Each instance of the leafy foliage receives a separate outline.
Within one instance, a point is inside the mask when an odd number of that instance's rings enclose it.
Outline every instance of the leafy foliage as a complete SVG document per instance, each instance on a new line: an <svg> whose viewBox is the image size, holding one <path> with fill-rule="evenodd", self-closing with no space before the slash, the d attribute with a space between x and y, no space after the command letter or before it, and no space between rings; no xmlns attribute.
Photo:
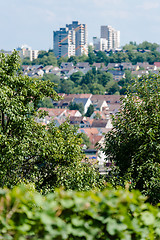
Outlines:
<svg viewBox="0 0 160 240"><path fill-rule="evenodd" d="M81 191L84 190L94 189L95 187L100 188L104 186L101 180L100 174L91 166L87 164L82 164L81 161L86 158L83 153L81 145L82 143L82 139L81 134L77 134L77 128L69 124L69 122L63 122L58 128L52 123L48 125L48 130L47 134L43 137L43 146L41 146L40 158L38 158L39 161L35 164L38 166L37 171L34 170L36 188L43 191L44 193L54 191L55 187L64 186L65 189L69 189Z"/></svg>
<svg viewBox="0 0 160 240"><path fill-rule="evenodd" d="M69 106L69 109L72 110L78 110L82 115L84 112L84 108L83 103L81 103L71 102Z"/></svg>
<svg viewBox="0 0 160 240"><path fill-rule="evenodd" d="M44 117L47 113L39 111L39 112L36 111L40 100L46 97L51 97L56 100L60 98L54 90L54 82L33 79L22 75L19 71L19 67L18 63L19 59L18 54L15 52L10 56L5 57L2 53L1 57L0 68L0 187L7 186L11 188L19 182L23 181L34 182L37 189L44 193L52 191L58 186L62 185L67 189L86 190L101 186L100 176L93 167L81 164L82 159L85 159L82 150L81 144L82 142L81 135L77 133L77 129L69 124L68 122L64 122L60 127L57 127L52 123L47 126L43 126L35 121L35 117L40 118Z"/></svg>
<svg viewBox="0 0 160 240"><path fill-rule="evenodd" d="M57 60L52 50L48 50L50 51L40 51L38 55L38 58L33 60L34 61L28 61L30 60L26 58L22 60L22 65L41 65L39 64L45 65L43 66L50 65L57 66Z"/></svg>
<svg viewBox="0 0 160 240"><path fill-rule="evenodd" d="M0 222L0 234L3 239L10 240L16 239L21 240L25 240L29 239L36 240L58 239L75 240L82 239L86 240L109 239L132 239L137 240L142 239L149 240L160 239L160 214L158 208L144 202L146 198L136 191L129 192L128 190L115 190L108 188L101 192L96 192L92 191L86 192L80 192L70 191L66 192L60 188L53 194L49 194L44 197L36 192L34 190L32 186L23 186L23 185L10 190L0 190L0 198L1 206L0 211L1 215Z"/></svg>
<svg viewBox="0 0 160 240"><path fill-rule="evenodd" d="M88 109L85 115L88 117L89 117L93 114L94 110L94 107L92 103L88 108Z"/></svg>
<svg viewBox="0 0 160 240"><path fill-rule="evenodd" d="M0 59L1 59L0 64L0 185L9 184L14 185L18 179L22 177L25 170L25 165L33 166L33 159L37 159L37 149L41 141L36 140L41 136L42 138L45 129L34 122L35 111L40 100L41 100L45 97L51 97L58 100L59 98L57 94L54 89L54 84L49 81L45 81L30 78L22 75L19 69L19 57L17 53L13 51L13 54L7 57L3 54L1 54ZM34 151L36 148L36 152Z"/></svg>
<svg viewBox="0 0 160 240"><path fill-rule="evenodd" d="M131 187L138 189L150 198L147 200L153 203L159 202L160 196L160 124L160 75L152 75L150 76L144 76L134 85L135 93L128 93L127 97L123 99L121 110L113 119L113 130L108 133L105 138L105 146L103 150L110 161L116 164L114 171L115 178L111 177L115 186L122 180L122 185L125 180L131 180L132 184Z"/></svg>

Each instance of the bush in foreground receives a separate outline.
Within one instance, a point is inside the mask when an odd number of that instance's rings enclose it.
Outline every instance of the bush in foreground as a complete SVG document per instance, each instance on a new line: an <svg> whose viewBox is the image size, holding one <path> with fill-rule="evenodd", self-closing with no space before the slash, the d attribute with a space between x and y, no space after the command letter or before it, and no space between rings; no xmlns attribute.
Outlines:
<svg viewBox="0 0 160 240"><path fill-rule="evenodd" d="M120 190L106 189L101 192L95 192L91 191L87 192L79 192L71 191L65 192L64 190L60 189L55 192L44 197L30 188L22 185L11 190L0 190L0 239L4 239L9 240L16 239L20 240L31 239L35 240L40 239L66 239L71 240L76 239L85 239L89 240L102 239L122 239L126 240L135 239L146 239L150 240L155 239L160 239L160 214L159 209L145 202L146 198L137 191Z"/></svg>

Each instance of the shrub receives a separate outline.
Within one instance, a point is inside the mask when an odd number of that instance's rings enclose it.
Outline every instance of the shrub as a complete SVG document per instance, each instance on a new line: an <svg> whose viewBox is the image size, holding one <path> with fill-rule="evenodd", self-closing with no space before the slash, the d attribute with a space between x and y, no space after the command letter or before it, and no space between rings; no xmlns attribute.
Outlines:
<svg viewBox="0 0 160 240"><path fill-rule="evenodd" d="M137 191L129 192L127 189L123 190L115 190L108 188L102 191L92 192L94 191L84 192L64 191L63 189L59 189L55 192L44 197L27 186L22 185L11 190L0 190L0 239L12 240L13 239L23 240L27 239L38 240L65 239L72 240L85 239L89 240L102 239L124 239L128 240L132 239L136 240L145 239L145 240L160 239L160 214L158 208L147 203L144 202L146 198Z"/></svg>

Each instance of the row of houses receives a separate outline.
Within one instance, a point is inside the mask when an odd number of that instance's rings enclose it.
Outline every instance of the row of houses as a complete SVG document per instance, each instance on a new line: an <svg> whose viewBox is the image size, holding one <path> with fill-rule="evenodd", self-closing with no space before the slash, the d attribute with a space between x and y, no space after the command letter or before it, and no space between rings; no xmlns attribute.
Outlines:
<svg viewBox="0 0 160 240"><path fill-rule="evenodd" d="M49 74L53 74L58 76L62 78L68 78L74 73L80 71L84 74L85 74L95 66L96 70L100 69L105 72L110 72L113 76L114 81L118 81L125 77L125 70L130 70L132 74L133 75L137 75L135 76L139 77L145 74L148 74L149 72L158 73L160 69L160 62L156 62L152 65L147 62L139 63L135 64L137 65L131 65L133 64L129 62L117 63L110 63L106 66L102 63L94 63L91 67L88 62L80 62L75 65L71 62L62 62L61 66L60 67L49 65L44 67L43 65L23 65L22 68L23 74L32 77L38 77L36 76L43 77L44 73Z"/></svg>
<svg viewBox="0 0 160 240"><path fill-rule="evenodd" d="M116 114L120 110L121 98L119 95L103 95L81 94L60 94L64 98L56 103L55 108L40 108L39 110L48 112L48 115L42 119L36 119L37 122L45 125L49 123L54 120L55 126L60 126L67 119L69 120L70 124L78 126L78 132L83 133L87 135L90 141L90 147L88 148L84 145L83 147L86 155L91 163L98 163L98 167L104 164L105 158L104 154L95 148L96 143L103 143L104 139L104 134L105 134L112 129L112 120L111 116ZM85 113L91 104L94 106L94 111L90 117L83 116L78 110L69 110L69 104L77 100L83 104L84 104ZM98 118L96 117L98 113Z"/></svg>

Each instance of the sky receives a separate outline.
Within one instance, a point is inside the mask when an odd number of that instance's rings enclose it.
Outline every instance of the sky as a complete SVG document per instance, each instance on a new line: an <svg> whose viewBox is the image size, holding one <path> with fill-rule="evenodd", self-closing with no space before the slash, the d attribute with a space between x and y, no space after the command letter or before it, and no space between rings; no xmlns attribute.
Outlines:
<svg viewBox="0 0 160 240"><path fill-rule="evenodd" d="M43 50L53 49L53 31L59 30L60 27L64 27L73 21L79 21L83 24L87 24L88 32L88 42L91 43L94 36L100 37L100 25L111 25L115 30L120 30L121 40L121 47L131 41L135 41L138 43L145 41L160 43L160 0L0 0L0 7L1 11L0 18L0 49L8 50L12 50L27 43L32 49Z"/></svg>

